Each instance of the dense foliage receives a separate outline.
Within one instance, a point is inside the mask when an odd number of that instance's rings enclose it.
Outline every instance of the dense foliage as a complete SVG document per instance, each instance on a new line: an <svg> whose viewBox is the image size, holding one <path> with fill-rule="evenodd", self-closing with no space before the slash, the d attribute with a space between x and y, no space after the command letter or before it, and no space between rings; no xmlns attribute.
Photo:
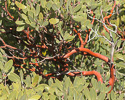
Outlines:
<svg viewBox="0 0 125 100"><path fill-rule="evenodd" d="M114 99L122 100L125 96L125 41L125 0L0 0L0 99L5 100L23 100L54 99L70 100L74 99L74 100L78 99L82 100L86 99L91 100L95 100L101 98L100 100L108 99L111 100L116 100Z"/></svg>

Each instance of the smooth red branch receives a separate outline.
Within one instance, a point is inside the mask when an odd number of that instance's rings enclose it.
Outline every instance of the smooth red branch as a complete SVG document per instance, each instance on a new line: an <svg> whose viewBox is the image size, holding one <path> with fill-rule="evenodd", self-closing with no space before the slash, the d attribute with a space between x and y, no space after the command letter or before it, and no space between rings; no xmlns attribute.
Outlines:
<svg viewBox="0 0 125 100"><path fill-rule="evenodd" d="M16 20L14 18L9 12L7 8L7 1L5 1L5 6L7 14L11 17L9 18L13 18L11 19Z"/></svg>
<svg viewBox="0 0 125 100"><path fill-rule="evenodd" d="M113 64L112 67L110 69L110 75L109 84L111 87L111 91L110 89L109 94L112 90L114 86L115 80L114 71L115 73L114 66Z"/></svg>
<svg viewBox="0 0 125 100"><path fill-rule="evenodd" d="M103 19L103 23L105 23L105 20L110 18L111 17L113 12L116 5L116 1L114 1L114 4L110 13L110 15L104 17ZM108 33L109 33L109 31L103 24L103 26Z"/></svg>
<svg viewBox="0 0 125 100"><path fill-rule="evenodd" d="M98 78L96 79L102 83L103 83L102 77L100 73L94 70L92 71L84 71L83 70L82 75L86 75L84 76L89 75L94 75Z"/></svg>
<svg viewBox="0 0 125 100"><path fill-rule="evenodd" d="M81 72L83 76L94 75L98 78L96 79L102 83L103 83L103 81L102 77L100 73L94 70L92 71L88 71L76 72L70 72L66 75L73 76L77 76L81 75Z"/></svg>
<svg viewBox="0 0 125 100"><path fill-rule="evenodd" d="M107 59L109 58L98 53L95 53L90 50L89 49L80 47L81 48L74 49L70 52L66 54L63 58L67 58L71 56L72 54L82 51L82 52L86 52L86 53L91 55L92 56L97 57L95 58L99 58L105 61L106 62L108 62L109 59Z"/></svg>

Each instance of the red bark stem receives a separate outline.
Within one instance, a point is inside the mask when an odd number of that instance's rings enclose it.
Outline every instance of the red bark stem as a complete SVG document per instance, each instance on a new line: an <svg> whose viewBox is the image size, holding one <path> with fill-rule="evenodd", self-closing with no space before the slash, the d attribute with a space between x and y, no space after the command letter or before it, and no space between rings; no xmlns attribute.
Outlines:
<svg viewBox="0 0 125 100"><path fill-rule="evenodd" d="M67 58L71 56L72 54L82 51L82 52L86 52L92 56L97 57L95 58L99 58L105 61L106 62L108 62L109 58L108 60L108 57L105 56L98 53L95 53L90 50L86 48L78 47L80 48L74 49L70 52L66 54L63 58Z"/></svg>

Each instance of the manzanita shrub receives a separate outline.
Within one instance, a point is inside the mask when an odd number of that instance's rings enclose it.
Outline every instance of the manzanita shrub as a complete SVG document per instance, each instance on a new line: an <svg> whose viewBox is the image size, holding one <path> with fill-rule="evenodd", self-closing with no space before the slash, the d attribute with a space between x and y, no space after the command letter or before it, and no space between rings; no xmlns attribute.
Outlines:
<svg viewBox="0 0 125 100"><path fill-rule="evenodd" d="M125 41L125 0L0 0L0 86L0 99L11 100L17 99L21 100L56 99L65 99L73 100L79 99L83 100L86 99L91 100L102 99L100 100L106 99L113 100L117 99L122 100L125 95ZM68 77L64 76L67 75Z"/></svg>
<svg viewBox="0 0 125 100"><path fill-rule="evenodd" d="M20 70L18 74L14 73L13 61L11 60L8 61L6 57L2 57L0 54L0 71L1 69L0 80L1 84L0 85L0 100L78 100L102 100L108 99L109 100L114 100L119 99L117 100L122 100L124 96L124 93L122 93L118 94L117 92L113 92L113 90L110 94L106 94L110 91L111 87L107 87L104 83L98 82L97 81L95 78L92 78L90 83L87 82L86 77L82 76L80 77L76 76L73 82L72 80L71 82L70 78L65 76L62 81L57 80L59 79L54 79L50 78L46 84L42 78L42 76L40 76L34 72L31 73L25 77L23 72L22 69ZM5 83L9 80L10 80L9 84ZM3 49L2 51L1 49L1 53L4 53Z"/></svg>

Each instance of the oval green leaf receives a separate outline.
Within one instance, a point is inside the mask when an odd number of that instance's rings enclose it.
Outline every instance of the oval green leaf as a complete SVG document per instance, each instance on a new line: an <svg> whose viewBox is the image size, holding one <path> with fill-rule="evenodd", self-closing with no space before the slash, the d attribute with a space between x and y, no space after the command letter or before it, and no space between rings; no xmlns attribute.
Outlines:
<svg viewBox="0 0 125 100"><path fill-rule="evenodd" d="M16 24L19 25L23 25L26 24L22 21L16 21Z"/></svg>
<svg viewBox="0 0 125 100"><path fill-rule="evenodd" d="M37 100L42 96L38 95L34 95L32 96L27 100Z"/></svg>
<svg viewBox="0 0 125 100"><path fill-rule="evenodd" d="M5 62L5 67L4 71L7 72L9 71L13 64L13 60L9 60L6 64Z"/></svg>
<svg viewBox="0 0 125 100"><path fill-rule="evenodd" d="M13 73L9 73L11 74L7 77L12 81L15 82L20 82L20 78L17 74Z"/></svg>
<svg viewBox="0 0 125 100"><path fill-rule="evenodd" d="M20 31L24 30L24 26L18 26L16 29L16 31Z"/></svg>
<svg viewBox="0 0 125 100"><path fill-rule="evenodd" d="M59 21L60 20L56 18L52 18L48 21L52 24L57 24Z"/></svg>
<svg viewBox="0 0 125 100"><path fill-rule="evenodd" d="M26 9L26 6L22 4L17 1L15 1L16 6L21 9Z"/></svg>
<svg viewBox="0 0 125 100"><path fill-rule="evenodd" d="M36 9L35 16L37 16L40 12L40 6L41 5L37 4Z"/></svg>
<svg viewBox="0 0 125 100"><path fill-rule="evenodd" d="M37 84L39 80L39 75L36 75L33 80L32 86L35 87Z"/></svg>

